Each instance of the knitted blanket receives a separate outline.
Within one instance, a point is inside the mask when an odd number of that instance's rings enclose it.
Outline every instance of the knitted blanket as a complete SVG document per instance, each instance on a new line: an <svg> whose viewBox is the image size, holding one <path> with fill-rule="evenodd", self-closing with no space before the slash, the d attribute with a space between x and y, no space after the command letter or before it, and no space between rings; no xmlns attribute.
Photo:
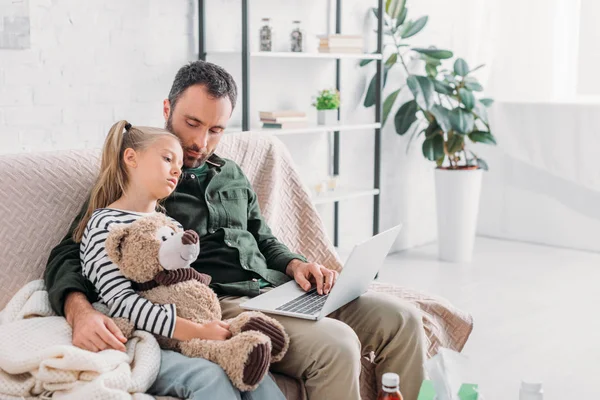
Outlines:
<svg viewBox="0 0 600 400"><path fill-rule="evenodd" d="M106 350L98 353L89 352L71 345L71 329L64 318L56 316L51 309L46 291L42 280L36 280L29 283L17 292L0 314L0 399L44 398L61 399L152 399L144 394L156 378L160 364L160 350L156 341L151 334L138 330L126 345L127 351Z"/></svg>

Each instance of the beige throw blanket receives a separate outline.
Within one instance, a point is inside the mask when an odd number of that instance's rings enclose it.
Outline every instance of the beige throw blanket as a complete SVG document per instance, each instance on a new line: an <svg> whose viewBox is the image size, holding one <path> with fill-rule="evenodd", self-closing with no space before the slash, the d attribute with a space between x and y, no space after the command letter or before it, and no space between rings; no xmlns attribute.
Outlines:
<svg viewBox="0 0 600 400"><path fill-rule="evenodd" d="M59 399L132 399L153 398L144 394L156 378L160 364L160 350L156 341L151 334L140 331L135 332L134 337L127 344L127 353L109 349L98 353L89 352L75 347L71 344L71 329L65 319L57 316L52 312L43 281L35 280L24 286L12 299L0 314L0 399L20 399L33 397Z"/></svg>

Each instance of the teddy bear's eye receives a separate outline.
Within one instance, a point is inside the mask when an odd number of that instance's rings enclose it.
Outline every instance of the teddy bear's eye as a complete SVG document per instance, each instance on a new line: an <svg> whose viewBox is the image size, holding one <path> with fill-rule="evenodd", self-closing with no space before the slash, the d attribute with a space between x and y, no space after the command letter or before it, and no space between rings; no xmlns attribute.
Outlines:
<svg viewBox="0 0 600 400"><path fill-rule="evenodd" d="M167 239L167 237L166 236L162 236L162 241L166 241Z"/></svg>
<svg viewBox="0 0 600 400"><path fill-rule="evenodd" d="M175 234L176 233L172 231L171 234L171 236L174 236Z"/></svg>

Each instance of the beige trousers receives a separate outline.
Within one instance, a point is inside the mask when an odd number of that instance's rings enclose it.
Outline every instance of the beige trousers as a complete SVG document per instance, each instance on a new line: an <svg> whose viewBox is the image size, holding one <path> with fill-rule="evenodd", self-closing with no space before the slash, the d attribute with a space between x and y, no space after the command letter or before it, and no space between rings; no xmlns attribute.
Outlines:
<svg viewBox="0 0 600 400"><path fill-rule="evenodd" d="M272 365L272 371L304 380L309 400L360 400L360 388L361 356L374 352L377 378L380 383L383 372L395 372L399 374L401 389L405 400L416 400L424 375L423 365L425 358L424 333L421 314L416 307L406 301L390 295L370 291L319 321L312 321L289 317L273 315L285 328L290 337L290 347L285 357L278 363ZM248 297L222 296L220 300L224 319L234 317L243 311L239 306Z"/></svg>

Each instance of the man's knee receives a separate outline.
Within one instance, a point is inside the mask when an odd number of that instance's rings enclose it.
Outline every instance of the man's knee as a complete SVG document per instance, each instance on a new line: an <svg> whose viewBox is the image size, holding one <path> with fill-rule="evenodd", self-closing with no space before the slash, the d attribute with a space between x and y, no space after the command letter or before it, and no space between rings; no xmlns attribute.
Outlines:
<svg viewBox="0 0 600 400"><path fill-rule="evenodd" d="M355 332L349 326L342 322L337 320L330 319L326 330L324 330L320 336L323 349L323 356L330 362L343 362L347 365L360 365L361 351L361 344L359 339Z"/></svg>
<svg viewBox="0 0 600 400"><path fill-rule="evenodd" d="M424 333L423 320L423 315L422 311L415 306L411 304L406 304L399 312L401 316L402 324L403 328L409 332L422 335Z"/></svg>

